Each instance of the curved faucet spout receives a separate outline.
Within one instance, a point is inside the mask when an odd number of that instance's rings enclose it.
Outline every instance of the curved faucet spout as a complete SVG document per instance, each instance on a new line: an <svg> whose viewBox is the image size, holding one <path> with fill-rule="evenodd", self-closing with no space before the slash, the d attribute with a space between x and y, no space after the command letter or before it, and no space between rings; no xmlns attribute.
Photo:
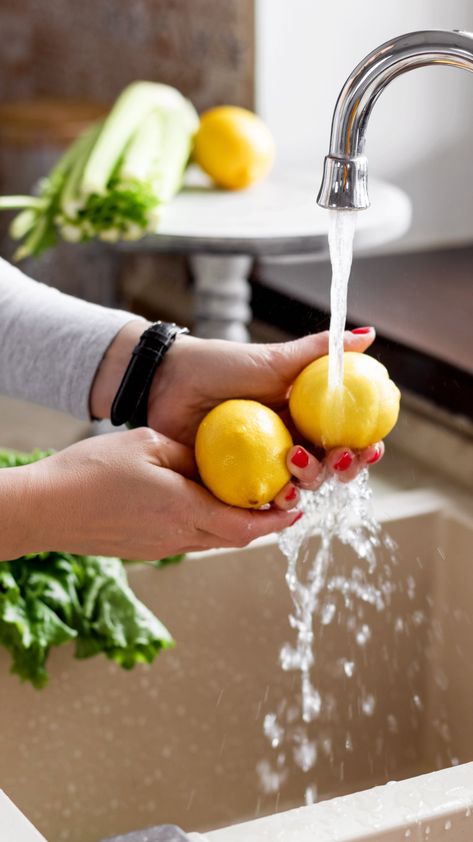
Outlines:
<svg viewBox="0 0 473 842"><path fill-rule="evenodd" d="M384 89L393 79L410 70L427 65L445 65L473 71L473 34L468 32L435 30L409 33L386 42L369 54L354 70L345 83L338 98L333 115L329 155L325 158L323 178L317 201L323 208L353 210L369 207L367 158L363 155L368 122L373 106Z"/></svg>

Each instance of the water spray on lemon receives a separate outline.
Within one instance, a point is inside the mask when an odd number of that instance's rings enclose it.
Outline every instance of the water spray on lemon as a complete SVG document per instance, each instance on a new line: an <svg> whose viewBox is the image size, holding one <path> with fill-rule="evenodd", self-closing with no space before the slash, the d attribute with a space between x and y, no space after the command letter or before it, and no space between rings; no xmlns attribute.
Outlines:
<svg viewBox="0 0 473 842"><path fill-rule="evenodd" d="M287 453L293 445L292 437L282 420L273 410L253 400L234 399L226 401L213 408L205 417L198 428L195 447L196 461L202 481L217 498L230 505L257 509L273 500L291 478L286 462ZM289 409L296 428L308 441L327 450L340 446L359 451L384 438L393 428L398 418L400 393L384 366L368 355L345 351L343 384L331 389L328 383L328 356L321 357L306 367L294 381L289 400Z"/></svg>
<svg viewBox="0 0 473 842"><path fill-rule="evenodd" d="M290 414L299 432L313 444L328 450L338 447L347 447L353 450L361 450L384 438L395 426L399 413L400 391L389 377L387 369L370 355L354 352L343 352L343 380L341 386L329 387L329 355L316 359L300 373L293 385L289 401Z"/></svg>

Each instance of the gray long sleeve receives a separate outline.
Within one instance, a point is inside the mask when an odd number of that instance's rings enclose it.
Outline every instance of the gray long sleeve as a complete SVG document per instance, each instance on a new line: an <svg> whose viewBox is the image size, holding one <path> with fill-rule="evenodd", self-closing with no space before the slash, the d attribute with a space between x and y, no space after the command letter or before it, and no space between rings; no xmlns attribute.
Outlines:
<svg viewBox="0 0 473 842"><path fill-rule="evenodd" d="M106 350L120 329L129 321L137 318L133 314L92 304L62 293L55 289L32 280L0 257L0 394L27 400L61 410L79 418L89 419L89 395L94 376Z"/></svg>

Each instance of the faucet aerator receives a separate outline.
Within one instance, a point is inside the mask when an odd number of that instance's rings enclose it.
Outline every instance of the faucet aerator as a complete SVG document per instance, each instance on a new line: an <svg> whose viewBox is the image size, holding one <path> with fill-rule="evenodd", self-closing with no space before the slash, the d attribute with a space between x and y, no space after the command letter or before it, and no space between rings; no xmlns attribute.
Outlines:
<svg viewBox="0 0 473 842"><path fill-rule="evenodd" d="M330 155L325 157L322 182L316 202L325 209L350 210L356 210L367 209L370 205L367 181L368 177L367 164L367 159L364 155L356 158L340 158Z"/></svg>

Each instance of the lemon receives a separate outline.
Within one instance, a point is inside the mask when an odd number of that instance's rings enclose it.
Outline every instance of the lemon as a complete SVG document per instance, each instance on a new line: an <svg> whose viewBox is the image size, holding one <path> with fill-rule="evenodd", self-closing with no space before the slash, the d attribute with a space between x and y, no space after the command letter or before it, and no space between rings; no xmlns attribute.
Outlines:
<svg viewBox="0 0 473 842"><path fill-rule="evenodd" d="M395 425L399 412L400 391L389 378L388 370L375 359L362 353L344 352L344 384L338 389L328 389L328 356L321 357L307 366L296 379L291 392L289 406L292 418L298 430L310 441L327 449L343 446L353 449L362 449L384 438Z"/></svg>
<svg viewBox="0 0 473 842"><path fill-rule="evenodd" d="M271 133L263 121L255 114L243 108L232 106L221 106L210 109L201 116L200 126L194 139L194 158L202 168L219 186L230 189L239 189L244 188L263 178L267 174L273 163L275 154L275 146Z"/></svg>
<svg viewBox="0 0 473 842"><path fill-rule="evenodd" d="M278 415L267 407L255 401L235 399L226 401L213 408L202 421L197 432L195 447L196 461L202 481L213 494L225 503L244 508L258 508L272 500L290 479L290 474L286 466L286 455L293 443L289 432Z"/></svg>

